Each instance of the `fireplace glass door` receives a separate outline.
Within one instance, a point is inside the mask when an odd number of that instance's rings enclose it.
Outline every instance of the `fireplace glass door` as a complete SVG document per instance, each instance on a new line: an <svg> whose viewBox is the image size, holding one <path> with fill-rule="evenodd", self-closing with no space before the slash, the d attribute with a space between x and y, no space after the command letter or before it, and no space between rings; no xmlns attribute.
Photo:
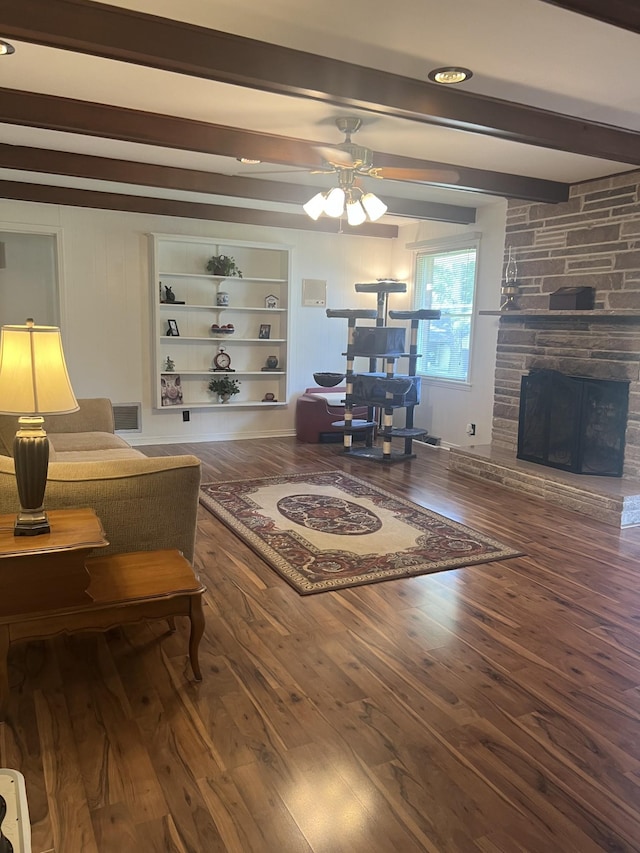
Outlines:
<svg viewBox="0 0 640 853"><path fill-rule="evenodd" d="M568 376L556 371L540 369L522 377L518 437L518 458L576 473L611 476L622 476L624 457L624 444L627 419L629 382L625 382Z"/></svg>

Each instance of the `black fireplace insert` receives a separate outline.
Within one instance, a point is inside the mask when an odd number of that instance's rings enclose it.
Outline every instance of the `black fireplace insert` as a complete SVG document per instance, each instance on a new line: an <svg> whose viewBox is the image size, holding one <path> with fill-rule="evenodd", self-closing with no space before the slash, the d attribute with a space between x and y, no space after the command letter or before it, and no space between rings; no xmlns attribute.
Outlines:
<svg viewBox="0 0 640 853"><path fill-rule="evenodd" d="M536 369L522 377L521 384L517 458L580 474L622 477L623 471L625 437L628 409L629 382L570 376L550 369Z"/></svg>

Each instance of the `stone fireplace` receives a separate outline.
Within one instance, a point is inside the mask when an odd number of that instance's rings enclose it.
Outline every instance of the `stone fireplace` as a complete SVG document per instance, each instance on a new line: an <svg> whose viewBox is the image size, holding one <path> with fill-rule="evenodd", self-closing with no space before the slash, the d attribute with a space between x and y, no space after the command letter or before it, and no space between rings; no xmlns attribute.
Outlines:
<svg viewBox="0 0 640 853"><path fill-rule="evenodd" d="M640 173L636 172L574 186L568 202L556 205L509 203L506 242L516 250L520 291L518 311L484 311L499 316L491 445L451 449L450 469L517 489L621 527L640 524ZM553 371L567 376L624 385L628 409L621 425L621 477L602 472L578 473L517 458L522 378L538 371ZM562 287L593 287L596 301L592 310L550 310L549 295Z"/></svg>
<svg viewBox="0 0 640 853"><path fill-rule="evenodd" d="M536 308L501 316L498 336L492 441L491 445L452 449L450 453L450 469L497 482L619 526L640 525L640 311L612 312L606 309L578 312L550 312ZM620 418L621 470L615 472L581 473L548 467L526 459L517 459L522 378L540 371L550 371L572 378L578 377L624 386L624 398Z"/></svg>
<svg viewBox="0 0 640 853"><path fill-rule="evenodd" d="M623 477L640 478L640 305L638 311L615 312L605 309L577 312L552 312L525 308L519 316L501 316L496 367L492 445L516 452L517 446L522 377L533 371L551 370L566 376L625 383L629 390L625 425L625 445Z"/></svg>

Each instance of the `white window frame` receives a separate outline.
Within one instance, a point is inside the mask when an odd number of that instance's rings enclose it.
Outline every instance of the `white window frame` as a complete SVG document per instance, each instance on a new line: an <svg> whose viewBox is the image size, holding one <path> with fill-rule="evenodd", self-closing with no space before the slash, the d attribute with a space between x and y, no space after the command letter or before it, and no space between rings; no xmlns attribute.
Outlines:
<svg viewBox="0 0 640 853"><path fill-rule="evenodd" d="M469 312L469 353L466 374L466 378L447 377L439 374L426 372L421 357L417 361L417 373L426 381L432 384L441 384L448 387L456 387L467 388L471 385L472 373L472 362L473 342L475 326L475 313L479 275L480 240L481 232L474 232L447 238L440 238L407 245L407 248L414 250L414 280L413 305L414 309L429 307L425 305L422 296L417 274L419 257L423 255L453 253L465 249L475 250L475 264L472 303ZM429 321L433 323L438 321Z"/></svg>

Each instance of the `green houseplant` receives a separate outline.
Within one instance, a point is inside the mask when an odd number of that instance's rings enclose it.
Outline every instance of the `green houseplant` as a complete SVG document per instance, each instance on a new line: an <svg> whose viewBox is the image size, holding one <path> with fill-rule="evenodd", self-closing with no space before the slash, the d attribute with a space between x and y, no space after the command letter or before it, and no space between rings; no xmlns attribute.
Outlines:
<svg viewBox="0 0 640 853"><path fill-rule="evenodd" d="M212 377L208 384L209 391L218 395L222 402L227 402L233 396L239 393L240 389L240 381L225 374L221 376Z"/></svg>
<svg viewBox="0 0 640 853"><path fill-rule="evenodd" d="M213 275L229 277L243 277L242 272L237 266L233 257L222 254L210 258L206 265L206 271Z"/></svg>

